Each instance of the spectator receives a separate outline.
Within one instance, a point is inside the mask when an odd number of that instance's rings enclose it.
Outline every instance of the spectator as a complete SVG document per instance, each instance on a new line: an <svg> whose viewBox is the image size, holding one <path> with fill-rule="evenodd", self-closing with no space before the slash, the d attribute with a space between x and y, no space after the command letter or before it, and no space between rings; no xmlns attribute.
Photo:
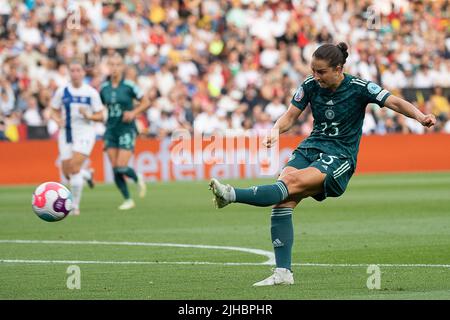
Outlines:
<svg viewBox="0 0 450 320"><path fill-rule="evenodd" d="M401 89L406 87L407 86L407 82L406 78L404 74L401 70L398 69L398 64L394 62L389 65L389 69L385 71L382 75L381 80L382 78L382 85L386 88L390 90L395 89Z"/></svg>
<svg viewBox="0 0 450 320"><path fill-rule="evenodd" d="M440 115L434 130L447 130L448 104L443 103L450 90L450 36L446 29L444 12L449 11L447 2L412 2L387 0L380 4L374 1L198 1L142 1L138 0L103 2L99 0L59 1L32 1L26 2L0 0L0 55L2 83L0 97L0 113L4 118L6 132L17 141L13 128L32 119L36 120L36 112L28 110L30 96L38 97L38 108L43 125L52 133L55 129L47 119L46 101L56 88L68 82L67 63L75 57L86 61L88 74L86 81L98 88L108 75L108 58L117 50L124 55L129 68L127 76L137 82L144 91L154 96L146 118L138 120L145 135L156 136L168 134L176 125L191 130L196 127L209 134L220 128L250 129L256 122L257 127L270 126L287 105L300 82L310 74L310 57L320 43L346 41L353 52L346 64L352 73L358 74L364 79L377 82L389 89L406 92L410 88L420 88L423 94L416 97L421 108L431 108ZM409 120L391 116L382 109L369 108L365 121L365 133L383 134L391 132L420 132ZM308 134L312 127L310 111L304 111L292 133ZM380 17L369 26L368 16L373 5L380 9ZM437 85L443 92L428 99L430 90ZM160 130L162 117L167 131ZM220 113L221 117L210 113L211 108Z"/></svg>
<svg viewBox="0 0 450 320"><path fill-rule="evenodd" d="M43 125L44 123L43 119L39 111L38 107L37 100L35 97L31 96L27 98L27 110L24 112L23 117L25 124L30 127L38 127Z"/></svg>
<svg viewBox="0 0 450 320"><path fill-rule="evenodd" d="M280 116L286 112L287 108L281 101L281 99L278 95L274 97L273 101L266 105L264 112L265 112L269 115L272 122L275 122Z"/></svg>

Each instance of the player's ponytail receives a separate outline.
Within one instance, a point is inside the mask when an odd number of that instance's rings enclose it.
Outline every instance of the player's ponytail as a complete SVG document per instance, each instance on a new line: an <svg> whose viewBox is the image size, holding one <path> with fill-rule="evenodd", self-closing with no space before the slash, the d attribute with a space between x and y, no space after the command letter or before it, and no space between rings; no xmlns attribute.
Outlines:
<svg viewBox="0 0 450 320"><path fill-rule="evenodd" d="M332 67L342 66L344 65L349 54L347 53L348 48L347 44L341 41L338 45L328 44L323 44L313 53L313 57L317 59L328 61L329 65Z"/></svg>
<svg viewBox="0 0 450 320"><path fill-rule="evenodd" d="M340 42L337 46L338 49L342 52L343 56L343 60L342 65L344 65L349 54L348 53L348 47L346 43L342 42Z"/></svg>

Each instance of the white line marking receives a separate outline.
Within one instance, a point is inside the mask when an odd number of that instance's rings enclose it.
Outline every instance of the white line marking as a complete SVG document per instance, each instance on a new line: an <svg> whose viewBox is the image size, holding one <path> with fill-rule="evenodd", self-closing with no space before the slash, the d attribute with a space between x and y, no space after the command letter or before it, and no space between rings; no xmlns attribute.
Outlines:
<svg viewBox="0 0 450 320"><path fill-rule="evenodd" d="M158 261L160 262L152 261L103 261L81 260L34 260L12 259L2 259L0 263L23 264L99 264L122 265L159 265L157 264L166 265L212 265L235 266L256 266L267 265L267 263L255 263L221 262L210 262L192 261L176 262ZM293 266L312 267L342 267L346 268L350 267L361 268L367 268L370 264L333 264L311 263L292 263ZM389 267L398 268L407 267L414 268L418 267L429 268L450 268L450 264L376 264L380 267Z"/></svg>
<svg viewBox="0 0 450 320"><path fill-rule="evenodd" d="M112 245L135 246L171 247L189 248L212 249L227 250L244 252L263 256L267 258L267 260L261 264L267 265L271 265L275 264L275 260L274 253L265 250L228 246L201 245L185 244L161 243L133 242L120 242L98 241L74 241L52 240L0 240L0 243L32 244L63 244L86 245Z"/></svg>
<svg viewBox="0 0 450 320"><path fill-rule="evenodd" d="M181 262L159 261L106 261L84 260L36 260L14 259L0 259L0 263L35 264L100 264L123 265L156 265L160 264L171 265L213 265L236 266L250 266L275 265L274 254L264 250L238 247L198 245L163 243L129 242L114 242L92 241L72 241L50 240L0 240L0 243L38 244L74 244L103 245L147 246L182 247L187 248L217 249L238 251L256 254L266 256L268 260L261 263L218 262L185 261ZM450 268L450 264L375 264L381 267L390 267L399 268L403 267L412 268ZM346 264L306 263L292 263L293 266L312 267L363 267L365 268L372 264Z"/></svg>

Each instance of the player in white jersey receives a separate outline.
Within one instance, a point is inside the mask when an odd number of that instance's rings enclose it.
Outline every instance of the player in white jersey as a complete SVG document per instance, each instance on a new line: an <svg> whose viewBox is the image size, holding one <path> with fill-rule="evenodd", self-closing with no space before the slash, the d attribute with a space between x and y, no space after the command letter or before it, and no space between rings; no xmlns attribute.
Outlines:
<svg viewBox="0 0 450 320"><path fill-rule="evenodd" d="M79 208L84 180L92 181L92 171L84 169L82 169L82 165L89 156L95 144L95 135L94 121L103 121L103 106L99 94L94 88L87 84L83 83L85 72L81 63L77 61L73 61L69 66L71 82L66 86L59 88L54 95L51 101L51 117L58 123L60 128L58 140L58 144L63 173L70 182L70 186L73 198L73 214L78 216L80 212Z"/></svg>

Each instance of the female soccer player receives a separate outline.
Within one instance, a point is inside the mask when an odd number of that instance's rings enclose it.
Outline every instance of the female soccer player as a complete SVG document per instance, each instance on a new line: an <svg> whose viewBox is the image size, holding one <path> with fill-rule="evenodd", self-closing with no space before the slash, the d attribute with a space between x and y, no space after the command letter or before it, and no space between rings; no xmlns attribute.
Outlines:
<svg viewBox="0 0 450 320"><path fill-rule="evenodd" d="M136 173L128 164L134 149L136 136L138 131L134 120L138 114L144 111L150 106L147 98L133 82L124 79L124 65L122 56L117 53L109 59L110 75L110 79L103 84L101 88L100 95L103 102L107 107L108 111L108 117L104 137L105 149L107 153L113 169L114 180L125 200L119 207L120 210L127 210L136 206L130 195L125 178L130 177L139 187L139 193L140 197L144 197L146 192L146 185L143 179L142 175ZM133 104L134 100L140 100L139 104L135 109Z"/></svg>
<svg viewBox="0 0 450 320"><path fill-rule="evenodd" d="M311 65L312 75L306 78L294 95L288 109L276 122L273 129L281 134L289 130L309 103L314 119L314 126L310 136L299 145L282 171L276 183L269 185L263 185L245 189L241 189L222 184L217 179L212 179L209 186L213 193L216 206L222 208L233 202L243 203L258 206L266 206L273 205L271 219L271 234L276 260L276 268L271 276L253 285L263 286L294 283L293 274L291 270L291 255L293 240L292 212L300 200L311 196L320 202L327 197L337 197L343 194L355 169L366 105L371 102L386 107L416 120L426 127L434 126L436 120L432 114L425 115L410 103L394 95L372 82L363 80L343 72L343 67L348 56L346 43L339 43L338 45L326 44L319 47L313 54ZM271 147L277 140L277 135L271 134L264 141L265 147Z"/></svg>
<svg viewBox="0 0 450 320"><path fill-rule="evenodd" d="M84 181L86 179L92 189L93 185L92 178L92 171L82 169L82 165L89 156L95 143L95 130L93 121L103 121L103 106L98 92L92 87L83 83L85 72L82 64L78 61L74 61L70 63L69 68L71 81L69 85L59 88L55 94L51 101L51 117L59 124L60 128L58 140L59 152L62 163L62 169L63 173L70 182L70 187L73 197L73 215L80 215L80 209L79 209Z"/></svg>

